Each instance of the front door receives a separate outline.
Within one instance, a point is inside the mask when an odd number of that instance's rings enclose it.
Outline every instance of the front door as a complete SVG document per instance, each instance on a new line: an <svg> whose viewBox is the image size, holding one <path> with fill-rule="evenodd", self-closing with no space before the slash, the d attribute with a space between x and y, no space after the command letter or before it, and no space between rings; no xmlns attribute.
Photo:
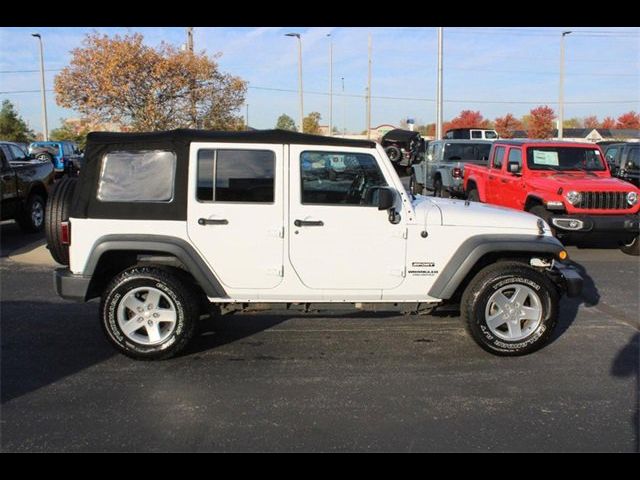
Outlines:
<svg viewBox="0 0 640 480"><path fill-rule="evenodd" d="M375 188L390 185L389 179L383 172L374 156L348 147L311 147L290 145L290 184L288 230L290 247L289 254L294 270L304 285L312 289L371 290L391 289L402 283L404 276L406 248L406 229L404 217L397 224L390 223L388 212L378 210L370 194Z"/></svg>
<svg viewBox="0 0 640 480"><path fill-rule="evenodd" d="M264 289L274 288L282 281L284 238L283 153L283 146L253 144L231 147L227 144L204 143L192 143L190 155L190 175L188 217L188 234L191 240L223 285L233 288Z"/></svg>

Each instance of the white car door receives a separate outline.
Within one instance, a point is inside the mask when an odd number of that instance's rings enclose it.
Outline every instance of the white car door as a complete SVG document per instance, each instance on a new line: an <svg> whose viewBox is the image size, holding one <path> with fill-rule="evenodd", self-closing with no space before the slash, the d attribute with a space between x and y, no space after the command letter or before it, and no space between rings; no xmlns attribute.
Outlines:
<svg viewBox="0 0 640 480"><path fill-rule="evenodd" d="M359 149L347 147L318 147L291 145L290 150L289 241L289 257L295 271L302 283L312 289L375 290L390 289L399 285L404 279L406 244L405 218L394 224L389 221L388 212L378 210L377 206L366 204L368 190L391 184L374 156Z"/></svg>
<svg viewBox="0 0 640 480"><path fill-rule="evenodd" d="M268 289L276 287L283 279L284 229L283 146L252 144L237 145L209 143L192 143L190 154L190 175L188 210L188 234L191 240L223 285L233 288L246 289Z"/></svg>

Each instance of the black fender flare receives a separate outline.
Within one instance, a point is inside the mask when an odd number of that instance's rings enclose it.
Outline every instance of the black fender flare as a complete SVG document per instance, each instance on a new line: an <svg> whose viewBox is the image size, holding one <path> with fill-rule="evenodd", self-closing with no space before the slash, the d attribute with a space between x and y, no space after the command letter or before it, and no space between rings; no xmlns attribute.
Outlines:
<svg viewBox="0 0 640 480"><path fill-rule="evenodd" d="M208 297L228 298L227 293L199 253L186 241L180 238L161 235L133 234L114 234L104 236L98 239L94 245L82 275L90 278L93 274L100 259L104 253L111 251L133 251L165 253L175 257L182 263L198 283Z"/></svg>
<svg viewBox="0 0 640 480"><path fill-rule="evenodd" d="M471 237L464 241L450 259L428 292L429 296L441 299L449 299L453 297L457 289L480 259L488 253L517 253L553 255L557 259L560 251L564 250L563 246L555 237L517 234L484 234Z"/></svg>

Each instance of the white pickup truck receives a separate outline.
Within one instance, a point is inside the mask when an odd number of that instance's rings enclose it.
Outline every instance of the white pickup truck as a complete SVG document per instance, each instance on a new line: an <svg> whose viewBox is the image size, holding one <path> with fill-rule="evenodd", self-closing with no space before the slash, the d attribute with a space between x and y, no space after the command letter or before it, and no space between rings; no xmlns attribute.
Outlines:
<svg viewBox="0 0 640 480"><path fill-rule="evenodd" d="M124 354L141 359L169 358L186 347L201 316L269 306L306 309L350 303L354 308L422 313L447 304L457 305L471 335L482 348L499 355L519 355L535 351L547 342L556 323L560 296L579 294L582 278L564 262L567 253L544 221L531 214L457 200L414 197L406 191L381 146L373 142L324 137L281 131L225 132L178 130L152 133L91 133L88 137L85 166L79 178L61 181L47 211L49 248L57 261L67 266L54 272L55 287L61 297L83 301L101 297L100 320L108 339Z"/></svg>

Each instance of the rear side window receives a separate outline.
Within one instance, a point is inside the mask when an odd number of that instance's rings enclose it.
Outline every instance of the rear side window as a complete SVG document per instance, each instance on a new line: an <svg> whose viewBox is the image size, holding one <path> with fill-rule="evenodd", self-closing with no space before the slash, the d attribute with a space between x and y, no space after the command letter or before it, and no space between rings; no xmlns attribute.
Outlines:
<svg viewBox="0 0 640 480"><path fill-rule="evenodd" d="M627 162L626 169L631 170L640 170L640 148L636 148L632 148L629 152Z"/></svg>
<svg viewBox="0 0 640 480"><path fill-rule="evenodd" d="M502 168L503 160L505 152L505 148L503 147L497 147L495 151L494 157L493 160L493 168L497 169L501 169Z"/></svg>
<svg viewBox="0 0 640 480"><path fill-rule="evenodd" d="M474 139L481 139L482 137L482 132L480 131L471 131L471 138Z"/></svg>
<svg viewBox="0 0 640 480"><path fill-rule="evenodd" d="M98 200L105 202L169 202L173 199L176 164L176 156L174 152L158 150L142 150L138 151L115 151L107 153L103 158L102 163L97 196Z"/></svg>
<svg viewBox="0 0 640 480"><path fill-rule="evenodd" d="M265 150L240 150L224 149L218 150L206 149L198 151L197 200L208 202L267 203L274 203L275 177L275 155L273 151Z"/></svg>

